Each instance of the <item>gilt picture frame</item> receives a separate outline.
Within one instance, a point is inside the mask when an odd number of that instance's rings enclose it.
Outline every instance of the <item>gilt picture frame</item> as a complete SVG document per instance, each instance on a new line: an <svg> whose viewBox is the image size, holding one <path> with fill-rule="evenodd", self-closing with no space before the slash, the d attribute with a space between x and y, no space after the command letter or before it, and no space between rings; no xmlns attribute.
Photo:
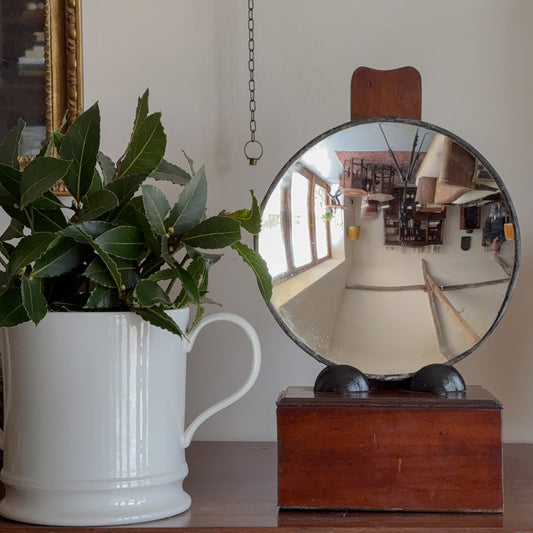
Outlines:
<svg viewBox="0 0 533 533"><path fill-rule="evenodd" d="M45 107L47 136L61 125L64 116L68 125L83 111L82 50L81 21L81 0L45 0L45 36L46 40L45 55L46 74L45 79ZM54 186L54 193L60 195L69 195L61 181L60 182Z"/></svg>
<svg viewBox="0 0 533 533"><path fill-rule="evenodd" d="M0 34L1 56L0 73L2 84L0 88L0 137L4 136L16 123L19 117L24 119L26 123L20 150L20 162L23 167L33 159L52 132L60 127L65 117L68 125L82 112L83 104L81 14L81 0L51 0L35 1L5 0L0 11ZM53 190L58 194L64 194L60 184Z"/></svg>

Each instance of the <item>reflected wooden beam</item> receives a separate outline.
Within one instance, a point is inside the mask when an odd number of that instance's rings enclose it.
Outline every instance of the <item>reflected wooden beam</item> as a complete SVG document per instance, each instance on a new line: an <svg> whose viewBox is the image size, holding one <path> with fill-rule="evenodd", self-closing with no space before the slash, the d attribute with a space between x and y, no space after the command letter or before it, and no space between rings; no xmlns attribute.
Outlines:
<svg viewBox="0 0 533 533"><path fill-rule="evenodd" d="M431 291L439 301L445 310L456 324L460 332L468 338L472 346L476 344L480 341L480 337L477 334L464 319L458 311L454 307L431 277L427 269L427 263L425 259L422 259L422 266L424 278L428 287L428 295Z"/></svg>
<svg viewBox="0 0 533 533"><path fill-rule="evenodd" d="M427 290L427 286L422 284L391 286L368 285L356 284L346 284L345 288L348 289L353 290L393 292L402 291L406 291ZM461 284L444 285L439 287L441 291L456 290L475 288L505 283L509 283L509 279L507 276L506 278Z"/></svg>
<svg viewBox="0 0 533 533"><path fill-rule="evenodd" d="M444 337L443 330L437 308L434 291L432 289L428 274L425 260L422 260L422 266L425 284L424 286L427 292L429 304L440 350L442 355L444 355L448 360L452 359L454 355L447 345Z"/></svg>
<svg viewBox="0 0 533 533"><path fill-rule="evenodd" d="M512 267L509 265L507 263L499 254L494 253L494 259L498 265L502 268L506 275L510 277L512 274Z"/></svg>
<svg viewBox="0 0 533 533"><path fill-rule="evenodd" d="M415 285L393 286L364 285L358 284L346 284L345 288L352 290L374 291L381 292L379 291L387 292L410 291L421 290L425 290L425 285Z"/></svg>
<svg viewBox="0 0 533 533"><path fill-rule="evenodd" d="M458 290L465 289L482 287L499 284L505 283L509 283L509 278L507 277L493 280L489 280L480 282L475 282L463 284L447 285L439 287L442 290Z"/></svg>

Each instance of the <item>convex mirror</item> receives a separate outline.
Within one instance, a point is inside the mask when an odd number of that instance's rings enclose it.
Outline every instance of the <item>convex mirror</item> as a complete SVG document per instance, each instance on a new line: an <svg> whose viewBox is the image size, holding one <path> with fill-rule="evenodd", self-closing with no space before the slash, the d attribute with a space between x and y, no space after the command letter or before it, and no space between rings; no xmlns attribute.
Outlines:
<svg viewBox="0 0 533 533"><path fill-rule="evenodd" d="M515 284L519 261L519 229L515 210L503 182L487 160L465 141L443 129L421 121L383 118L343 124L315 138L292 157L277 175L262 203L263 226L255 245L267 264L275 284L270 309L281 327L302 349L325 364L350 364L374 379L403 379L430 363L455 363L473 351L495 328L506 307Z"/></svg>

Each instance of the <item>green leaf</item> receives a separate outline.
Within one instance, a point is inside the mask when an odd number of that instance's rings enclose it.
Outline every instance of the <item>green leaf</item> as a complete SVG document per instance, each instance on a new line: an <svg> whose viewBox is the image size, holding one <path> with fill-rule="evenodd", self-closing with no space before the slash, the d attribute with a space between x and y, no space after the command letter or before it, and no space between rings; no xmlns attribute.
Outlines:
<svg viewBox="0 0 533 533"><path fill-rule="evenodd" d="M43 144L37 156L38 157L49 157L51 156L53 151L54 145L53 137L51 137L48 141L47 143Z"/></svg>
<svg viewBox="0 0 533 533"><path fill-rule="evenodd" d="M122 288L122 280L116 263L110 255L98 245L88 231L92 231L96 233L100 230L100 226L104 226L109 223L98 221L93 221L77 225L73 225L64 230L63 234L71 237L78 242L91 245L97 254L102 260L106 266L119 292Z"/></svg>
<svg viewBox="0 0 533 533"><path fill-rule="evenodd" d="M21 291L20 287L7 290L0 295L0 327L11 327L29 320L29 318L23 304Z"/></svg>
<svg viewBox="0 0 533 533"><path fill-rule="evenodd" d="M199 257L190 262L187 268L187 271L193 279L197 286L202 285L202 280L203 280L208 269L202 258ZM206 288L205 286L200 288Z"/></svg>
<svg viewBox="0 0 533 533"><path fill-rule="evenodd" d="M186 249L187 253L191 259L201 258L206 266L211 266L219 261L223 256L223 254L215 254L203 252L196 249L190 246L186 245Z"/></svg>
<svg viewBox="0 0 533 533"><path fill-rule="evenodd" d="M147 219L153 231L156 235L163 236L167 231L164 221L167 215L170 210L170 206L166 197L160 190L152 185L142 185L142 194L144 210Z"/></svg>
<svg viewBox="0 0 533 533"><path fill-rule="evenodd" d="M181 235L191 229L202 220L205 212L207 197L207 183L204 166L199 171L189 182L184 188L179 197L178 201L171 211L165 223L166 227L173 227L173 233L176 235Z"/></svg>
<svg viewBox="0 0 533 533"><path fill-rule="evenodd" d="M37 234L29 235L21 239L11 257L7 269L10 276L16 275L29 264L38 259L58 236L53 233L35 233Z"/></svg>
<svg viewBox="0 0 533 533"><path fill-rule="evenodd" d="M43 210L33 209L34 222L33 223L35 232L56 232L60 231L67 226L67 222L61 210Z"/></svg>
<svg viewBox="0 0 533 533"><path fill-rule="evenodd" d="M188 274L194 282L196 289L196 294L191 294L189 290L187 293L193 302L197 304L201 303L202 296L207 290L208 271L209 267L205 264L201 258L197 258L188 266L187 271Z"/></svg>
<svg viewBox="0 0 533 533"><path fill-rule="evenodd" d="M52 134L48 143L43 146L39 152L38 157L48 157L52 154L54 147L59 151L60 150L62 141L64 137L64 133L63 132L67 124L67 120L68 110L66 110L63 116L62 121L60 125Z"/></svg>
<svg viewBox="0 0 533 533"><path fill-rule="evenodd" d="M101 258L98 257L92 261L84 272L84 275L96 283L106 287L115 287L115 283L107 267ZM126 289L130 289L136 286L140 278L136 262L116 258L114 260L123 283Z"/></svg>
<svg viewBox="0 0 533 533"><path fill-rule="evenodd" d="M134 197L131 202L122 209L115 221L118 225L125 225L134 226L140 229L143 233L145 241L153 253L160 253L160 244L154 235L151 227L147 220L142 203L142 197ZM134 202L134 200L140 200L140 206L138 202Z"/></svg>
<svg viewBox="0 0 533 533"><path fill-rule="evenodd" d="M162 238L161 247L161 256L165 261L176 273L181 282L183 290L188 294L192 301L199 302L200 296L198 289L194 280L186 270L176 261L172 255L175 251L170 252L168 244L168 238L165 234Z"/></svg>
<svg viewBox="0 0 533 533"><path fill-rule="evenodd" d="M2 140L0 144L0 163L14 168L19 170L19 164L18 159L20 142L25 123L22 119L19 119L17 123L6 135Z"/></svg>
<svg viewBox="0 0 533 533"><path fill-rule="evenodd" d="M65 134L60 132L61 131L56 131L52 134L51 139L54 142L54 146L58 151L61 147L61 145L64 138ZM66 124L66 114L65 112L65 116L63 119L63 124Z"/></svg>
<svg viewBox="0 0 533 533"><path fill-rule="evenodd" d="M192 302L199 303L200 301L200 295L198 287L194 279L189 272L182 267L177 263L176 268L177 273L182 285L183 289L189 297Z"/></svg>
<svg viewBox="0 0 533 533"><path fill-rule="evenodd" d="M272 296L272 281L266 263L260 255L243 243L235 243L231 247L236 250L241 257L252 269L257 279L260 291L265 301L269 302Z"/></svg>
<svg viewBox="0 0 533 533"><path fill-rule="evenodd" d="M88 237L93 239L115 227L112 225L114 224L104 221L93 220L93 221L83 222L79 224L74 224L70 225L61 232L64 235L72 238L78 242L84 243L88 243L87 237Z"/></svg>
<svg viewBox="0 0 533 533"><path fill-rule="evenodd" d="M141 125L146 119L148 117L149 107L149 89L146 89L142 96L138 98L133 128L130 140L130 144Z"/></svg>
<svg viewBox="0 0 533 533"><path fill-rule="evenodd" d="M166 306L171 304L170 298L166 293L156 282L148 280L141 280L137 285L135 289L135 295L141 307L151 307L162 304Z"/></svg>
<svg viewBox="0 0 533 533"><path fill-rule="evenodd" d="M5 258L9 260L12 254L15 250L15 246L6 242L0 242L0 252Z"/></svg>
<svg viewBox="0 0 533 533"><path fill-rule="evenodd" d="M141 277L144 278L148 277L153 273L157 272L165 263L161 256L161 249L156 253L152 253L144 259L140 266L141 270Z"/></svg>
<svg viewBox="0 0 533 533"><path fill-rule="evenodd" d="M188 163L190 170L191 174L193 175L195 174L194 167L194 162L183 149L182 152L186 159Z"/></svg>
<svg viewBox="0 0 533 533"><path fill-rule="evenodd" d="M0 241L8 241L16 238L20 238L24 236L23 229L24 227L22 223L12 218L10 224L0 238Z"/></svg>
<svg viewBox="0 0 533 533"><path fill-rule="evenodd" d="M194 329L198 324L203 316L205 311L203 307L204 306L199 305L197 306L196 307L196 314L192 323L190 327L190 331L194 330Z"/></svg>
<svg viewBox="0 0 533 533"><path fill-rule="evenodd" d="M250 210L244 209L228 214L228 216L240 222L241 226L247 231L252 234L258 234L261 229L261 216L258 202L252 190L250 190L252 197L252 207Z"/></svg>
<svg viewBox="0 0 533 533"><path fill-rule="evenodd" d="M50 191L46 191L43 196L39 198L32 203L32 207L36 209L48 210L61 209L65 207L65 206L59 199L55 194Z"/></svg>
<svg viewBox="0 0 533 533"><path fill-rule="evenodd" d="M21 181L22 173L15 168L0 163L0 183L13 198L16 202L20 202L20 193Z"/></svg>
<svg viewBox="0 0 533 533"><path fill-rule="evenodd" d="M112 288L97 286L91 294L87 302L84 307L88 309L108 309L116 307L120 304L116 288Z"/></svg>
<svg viewBox="0 0 533 533"><path fill-rule="evenodd" d="M202 304L207 304L214 305L220 307L222 307L222 304L205 296L203 297L202 298Z"/></svg>
<svg viewBox="0 0 533 533"><path fill-rule="evenodd" d="M99 245L92 240L91 239L90 243L93 247L95 251L102 260L106 266L115 283L116 287L120 292L122 289L122 279L115 260L108 254L98 246Z"/></svg>
<svg viewBox="0 0 533 533"><path fill-rule="evenodd" d="M111 191L104 189L100 189L88 196L80 215L81 220L86 221L92 220L110 211L119 205L119 201L116 195Z"/></svg>
<svg viewBox="0 0 533 533"><path fill-rule="evenodd" d="M241 237L240 230L240 224L234 219L222 216L214 216L203 221L190 231L183 235L182 242L195 248L216 249L227 247L239 241Z"/></svg>
<svg viewBox="0 0 533 533"><path fill-rule="evenodd" d="M21 183L21 206L23 207L30 204L35 200L40 197L54 185L58 181L63 178L71 165L71 161L66 161L59 159L43 157L39 157L32 161L25 169L22 174Z"/></svg>
<svg viewBox="0 0 533 533"><path fill-rule="evenodd" d="M142 233L138 228L131 226L121 226L112 229L98 236L95 241L103 250L111 255L119 257L123 259L140 259L146 252L146 247Z"/></svg>
<svg viewBox="0 0 533 533"><path fill-rule="evenodd" d="M0 184L0 206L5 210L8 215L24 224L25 226L29 227L29 223L27 215L22 211L20 211L20 203L19 198L12 195L4 186Z"/></svg>
<svg viewBox="0 0 533 533"><path fill-rule="evenodd" d="M145 320L156 326L169 331L183 338L184 335L180 328L164 310L157 307L152 307L150 308L133 308L132 310L139 315Z"/></svg>
<svg viewBox="0 0 533 533"><path fill-rule="evenodd" d="M61 147L62 141L64 137L64 134L59 132L59 130L53 132L48 142L41 149L37 157L51 157L54 148L59 151ZM63 120L63 125L67 124L66 123L66 116Z"/></svg>
<svg viewBox="0 0 533 533"><path fill-rule="evenodd" d="M35 277L31 279L26 276L22 276L22 301L26 312L28 316L36 325L43 319L47 312L47 302L41 291L41 281Z"/></svg>
<svg viewBox="0 0 533 533"><path fill-rule="evenodd" d="M183 307L192 303L199 305L202 301L202 294L206 292L207 288L208 270L209 268L199 256L189 264L186 271L187 283L182 282L182 290L176 299L179 303L179 307Z"/></svg>
<svg viewBox="0 0 533 533"><path fill-rule="evenodd" d="M123 208L132 198L141 184L147 177L139 173L134 175L130 175L114 181L106 185L104 189L109 190L115 194L119 200L119 209Z"/></svg>
<svg viewBox="0 0 533 533"><path fill-rule="evenodd" d="M100 112L97 102L79 116L68 129L63 139L59 153L60 158L66 160L72 160L72 164L63 178L64 183L71 194L79 202L87 192L91 184L98 154L100 141Z"/></svg>
<svg viewBox="0 0 533 533"><path fill-rule="evenodd" d="M161 239L160 253L159 255L167 264L175 269L178 264L173 255L178 250L173 247L169 246L169 237L166 233Z"/></svg>
<svg viewBox="0 0 533 533"><path fill-rule="evenodd" d="M149 176L156 180L162 180L169 181L175 184L183 186L187 184L192 178L190 174L181 168L169 162L164 159L163 158L158 168Z"/></svg>
<svg viewBox="0 0 533 533"><path fill-rule="evenodd" d="M70 238L64 237L60 237L56 242L52 244L44 254L36 261L32 271L32 276L43 278L56 277L72 270L82 264L84 257L84 246Z"/></svg>
<svg viewBox="0 0 533 533"><path fill-rule="evenodd" d="M102 172L104 184L112 183L111 182L116 171L115 165L112 159L103 153L99 151L97 158L98 165L99 165Z"/></svg>
<svg viewBox="0 0 533 533"><path fill-rule="evenodd" d="M0 294L4 293L8 288L9 280L9 278L6 271L0 271Z"/></svg>
<svg viewBox="0 0 533 533"><path fill-rule="evenodd" d="M120 165L117 170L114 180L122 178L129 175L140 174L147 176L153 172L159 165L164 155L166 147L166 136L161 121L161 113L156 113L147 117L133 133L131 141L129 146Z"/></svg>
<svg viewBox="0 0 533 533"><path fill-rule="evenodd" d="M176 269L165 269L164 270L160 270L150 275L147 279L155 282L160 281L172 280L180 277Z"/></svg>
<svg viewBox="0 0 533 533"><path fill-rule="evenodd" d="M93 178L92 179L91 184L86 194L82 200L84 204L85 203L87 198L95 192L99 190L103 189L102 179L100 175L96 169L95 169L93 174Z"/></svg>

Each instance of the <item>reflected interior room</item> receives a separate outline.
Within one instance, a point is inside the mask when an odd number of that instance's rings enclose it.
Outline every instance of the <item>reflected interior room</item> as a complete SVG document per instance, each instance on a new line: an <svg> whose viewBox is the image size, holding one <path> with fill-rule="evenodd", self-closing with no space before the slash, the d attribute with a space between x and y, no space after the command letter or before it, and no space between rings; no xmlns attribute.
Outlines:
<svg viewBox="0 0 533 533"><path fill-rule="evenodd" d="M500 312L511 283L515 254L513 212L501 181L487 163L446 132L406 121L374 122L342 126L304 149L283 169L267 195L263 205L264 225L257 245L274 279L273 313L301 346L321 361L355 366L368 375L399 379L431 363L453 363L472 350L491 329Z"/></svg>

